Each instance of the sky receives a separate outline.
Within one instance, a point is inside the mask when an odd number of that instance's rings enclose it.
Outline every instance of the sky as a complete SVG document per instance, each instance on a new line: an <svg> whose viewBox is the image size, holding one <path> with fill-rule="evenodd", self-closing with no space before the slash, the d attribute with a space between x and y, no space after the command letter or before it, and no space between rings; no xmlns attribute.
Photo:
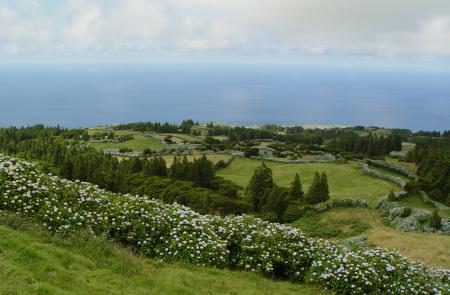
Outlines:
<svg viewBox="0 0 450 295"><path fill-rule="evenodd" d="M450 64L450 0L192 0L0 0L0 61L105 60L170 60L187 59L202 60L213 59L224 60L228 59L247 60L257 59L278 60L319 60L330 59L344 61L367 60L374 63L381 61L411 63Z"/></svg>

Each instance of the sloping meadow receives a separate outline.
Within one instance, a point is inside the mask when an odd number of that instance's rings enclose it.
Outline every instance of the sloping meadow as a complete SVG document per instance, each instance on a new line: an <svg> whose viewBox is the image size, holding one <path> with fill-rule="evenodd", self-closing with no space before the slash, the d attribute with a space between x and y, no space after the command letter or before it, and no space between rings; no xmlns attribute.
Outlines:
<svg viewBox="0 0 450 295"><path fill-rule="evenodd" d="M269 277L297 282L307 282L331 289L340 294L449 294L450 270L430 268L420 263L411 262L397 253L379 249L351 251L337 244L324 240L307 238L299 230L278 224L266 222L250 216L222 217L201 215L183 206L176 204L166 204L148 197L114 194L87 183L73 182L54 176L41 173L34 164L0 154L0 209L34 217L50 231L62 234L86 228L96 235L103 235L132 249L136 252L168 262L183 261L199 265L259 272Z"/></svg>

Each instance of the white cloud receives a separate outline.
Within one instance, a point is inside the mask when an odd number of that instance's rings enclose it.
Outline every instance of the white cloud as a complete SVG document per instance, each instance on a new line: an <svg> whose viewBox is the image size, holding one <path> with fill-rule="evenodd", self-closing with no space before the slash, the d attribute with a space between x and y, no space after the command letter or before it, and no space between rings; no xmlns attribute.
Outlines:
<svg viewBox="0 0 450 295"><path fill-rule="evenodd" d="M160 3L156 1L136 0L122 0L118 1L111 1L112 6L102 6L94 1L70 1L67 6L74 10L69 24L62 29L64 37L67 42L82 43L96 42L99 43L131 42L140 41L145 42L158 37L163 31L168 24L168 18L162 10Z"/></svg>
<svg viewBox="0 0 450 295"><path fill-rule="evenodd" d="M437 55L450 55L450 17L436 17L423 24L420 31L416 35L413 39L413 48L418 47L422 51Z"/></svg>
<svg viewBox="0 0 450 295"><path fill-rule="evenodd" d="M339 55L364 56L394 56L408 55L413 56L450 57L450 0L369 0L365 1L357 0L189 0L66 0L49 7L49 1L27 0L18 0L6 5L0 5L0 39L3 55L8 54L19 56L25 54L39 58L41 54L65 56L103 55L116 56L134 54L141 56L204 54L258 56Z"/></svg>

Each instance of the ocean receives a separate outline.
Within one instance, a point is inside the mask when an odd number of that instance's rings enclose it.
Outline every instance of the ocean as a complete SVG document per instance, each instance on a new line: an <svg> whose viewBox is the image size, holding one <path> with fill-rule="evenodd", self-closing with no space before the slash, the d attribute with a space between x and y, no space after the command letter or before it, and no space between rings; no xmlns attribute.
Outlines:
<svg viewBox="0 0 450 295"><path fill-rule="evenodd" d="M361 67L275 63L198 63L181 62L177 63L124 63L0 64L0 126L20 126L39 123L69 127L84 127L103 124L144 121L165 121L176 123L189 118L202 122L210 121L230 123L236 125L251 125L267 123L309 125L359 125L402 128L417 130L450 130L450 72L446 71L412 68Z"/></svg>

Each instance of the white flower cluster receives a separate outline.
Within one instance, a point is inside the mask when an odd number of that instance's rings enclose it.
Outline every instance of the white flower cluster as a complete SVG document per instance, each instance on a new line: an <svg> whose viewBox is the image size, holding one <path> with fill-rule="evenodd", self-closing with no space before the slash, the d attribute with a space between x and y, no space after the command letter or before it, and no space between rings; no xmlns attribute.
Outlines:
<svg viewBox="0 0 450 295"><path fill-rule="evenodd" d="M399 203L389 201L385 195L378 200L377 207L384 219L393 227L402 231L409 232L433 232L434 230L431 226L431 222L432 212L424 209L417 208L411 209L403 206ZM450 232L449 219L442 219L442 227L440 232ZM404 196L403 192L396 193L396 199L400 200Z"/></svg>
<svg viewBox="0 0 450 295"><path fill-rule="evenodd" d="M362 199L331 199L314 205L313 204L314 209L318 212L322 212L335 208L353 208L357 207L362 208L367 208L368 204L366 200Z"/></svg>
<svg viewBox="0 0 450 295"><path fill-rule="evenodd" d="M386 174L374 169L370 169L368 164L366 163L365 162L362 166L363 173L376 177L377 177L384 180L389 181L397 185L401 188L404 188L406 184L400 177L397 177L392 175Z"/></svg>
<svg viewBox="0 0 450 295"><path fill-rule="evenodd" d="M418 263L411 263L398 254L381 250L359 250L351 251L340 245L324 240L306 238L299 230L247 216L228 217L204 216L178 204L169 205L144 197L109 193L89 183L67 181L54 176L40 173L32 163L0 155L0 210L7 210L35 217L50 231L63 233L83 228L90 229L93 234L106 236L132 248L137 252L166 261L184 261L199 265L206 265L259 272L275 278L297 281L307 280L333 290L340 294L448 294L450 275L448 270L430 268Z"/></svg>

